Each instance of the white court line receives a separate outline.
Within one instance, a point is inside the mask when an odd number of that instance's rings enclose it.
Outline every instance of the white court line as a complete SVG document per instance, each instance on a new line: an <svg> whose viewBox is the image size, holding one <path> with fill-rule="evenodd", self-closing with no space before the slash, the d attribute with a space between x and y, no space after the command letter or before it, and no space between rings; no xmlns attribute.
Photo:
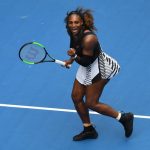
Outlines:
<svg viewBox="0 0 150 150"><path fill-rule="evenodd" d="M21 105L7 104L0 104L0 107L15 108L26 109L39 110L54 111L67 112L76 113L76 110L69 109L55 108L44 107L30 106ZM135 118L148 119L150 119L150 116L138 115L134 115ZM88 113L93 114L99 115L99 113L91 111Z"/></svg>

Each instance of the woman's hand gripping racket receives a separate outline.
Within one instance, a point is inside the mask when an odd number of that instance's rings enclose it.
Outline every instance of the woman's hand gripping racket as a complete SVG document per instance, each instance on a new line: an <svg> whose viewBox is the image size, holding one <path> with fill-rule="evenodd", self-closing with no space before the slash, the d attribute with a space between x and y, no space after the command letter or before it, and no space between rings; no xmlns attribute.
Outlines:
<svg viewBox="0 0 150 150"><path fill-rule="evenodd" d="M45 47L41 44L37 42L29 42L31 43L27 43L22 46L19 51L19 57L24 63L31 64L36 64L46 62L53 62L58 64L67 68L69 68L72 66L70 65L66 66L66 63L63 61L56 59L55 59L48 54L48 52L47 52Z"/></svg>

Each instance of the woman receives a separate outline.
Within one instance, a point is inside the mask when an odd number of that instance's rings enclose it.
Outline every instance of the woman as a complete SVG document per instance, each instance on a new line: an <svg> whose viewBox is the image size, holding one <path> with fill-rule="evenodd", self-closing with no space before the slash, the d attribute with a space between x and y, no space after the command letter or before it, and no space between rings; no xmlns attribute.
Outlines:
<svg viewBox="0 0 150 150"><path fill-rule="evenodd" d="M99 101L99 99L105 86L111 78L115 76L119 71L120 67L116 60L104 53L101 48L97 38L94 32L96 29L94 23L93 17L90 10L86 10L82 8L79 8L74 11L67 13L65 20L67 31L70 37L70 50L67 52L70 57L70 59L66 61L66 67L71 64L75 61L80 65L76 75L76 78L74 82L72 93L72 99L75 107L81 119L84 128L82 132L72 138L74 141L78 141L88 139L95 139L99 136L95 129L91 123L88 110L90 109L99 113L116 119L123 125L125 132L125 136L129 138L132 133L133 127L133 121L134 117L132 113L121 113L117 111L111 107ZM85 96L85 102L83 99Z"/></svg>

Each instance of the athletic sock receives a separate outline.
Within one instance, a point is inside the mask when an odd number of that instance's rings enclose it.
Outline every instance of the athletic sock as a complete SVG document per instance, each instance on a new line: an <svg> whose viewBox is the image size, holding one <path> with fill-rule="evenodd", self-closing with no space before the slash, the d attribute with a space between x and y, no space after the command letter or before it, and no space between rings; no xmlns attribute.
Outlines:
<svg viewBox="0 0 150 150"><path fill-rule="evenodd" d="M122 115L121 112L118 112L118 116L115 118L119 121L120 120Z"/></svg>
<svg viewBox="0 0 150 150"><path fill-rule="evenodd" d="M92 126L92 124L90 123L84 123L83 126L86 127Z"/></svg>

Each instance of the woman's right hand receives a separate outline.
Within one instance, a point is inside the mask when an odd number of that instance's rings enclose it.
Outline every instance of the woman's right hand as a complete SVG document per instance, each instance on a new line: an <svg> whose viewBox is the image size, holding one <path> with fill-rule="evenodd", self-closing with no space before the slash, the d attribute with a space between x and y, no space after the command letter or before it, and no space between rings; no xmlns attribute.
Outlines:
<svg viewBox="0 0 150 150"><path fill-rule="evenodd" d="M65 61L65 67L67 68L71 68L68 66L72 64L74 60L70 58L69 60L65 60L64 63Z"/></svg>

